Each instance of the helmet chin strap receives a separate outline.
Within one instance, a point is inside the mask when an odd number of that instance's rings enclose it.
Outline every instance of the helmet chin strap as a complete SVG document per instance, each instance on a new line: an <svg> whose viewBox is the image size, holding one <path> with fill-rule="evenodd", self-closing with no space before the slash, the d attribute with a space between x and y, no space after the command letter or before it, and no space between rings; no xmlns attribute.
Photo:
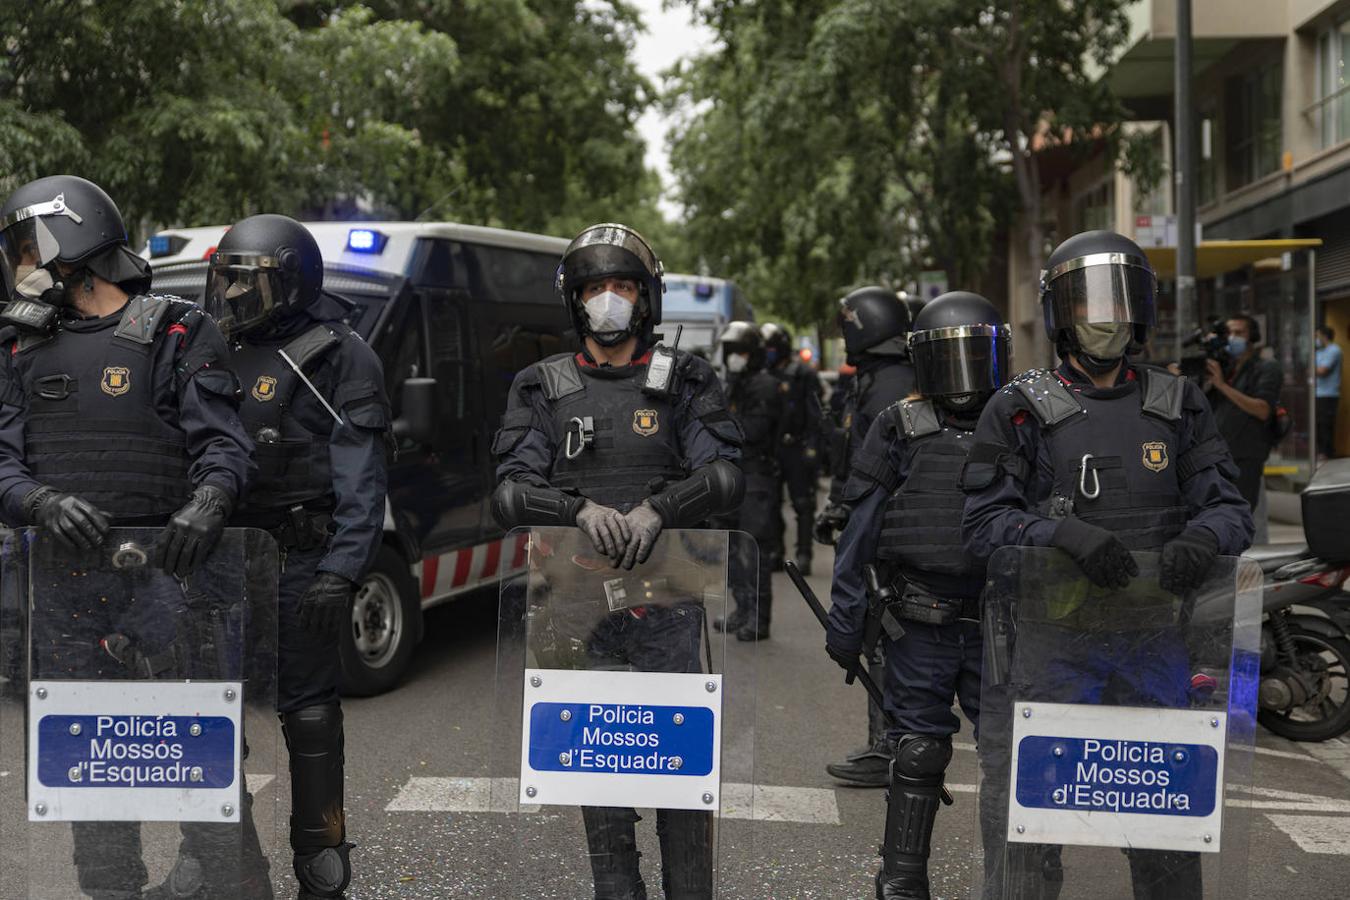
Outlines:
<svg viewBox="0 0 1350 900"><path fill-rule="evenodd" d="M1105 358L1097 357L1080 351L1075 352L1075 358L1086 374L1099 376L1107 374L1124 362L1125 357Z"/></svg>
<svg viewBox="0 0 1350 900"><path fill-rule="evenodd" d="M612 347L621 344L632 336L631 330L624 330L622 331L594 332L588 332L588 336L601 346L606 347Z"/></svg>

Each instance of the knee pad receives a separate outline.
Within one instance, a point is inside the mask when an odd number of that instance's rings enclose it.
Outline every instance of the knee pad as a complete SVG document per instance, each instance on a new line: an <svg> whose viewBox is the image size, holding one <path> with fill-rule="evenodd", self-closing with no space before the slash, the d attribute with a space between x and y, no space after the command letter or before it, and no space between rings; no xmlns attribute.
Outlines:
<svg viewBox="0 0 1350 900"><path fill-rule="evenodd" d="M941 776L949 764L953 753L950 737L911 734L901 737L897 743L894 756L894 770L896 775L914 779L923 779Z"/></svg>
<svg viewBox="0 0 1350 900"><path fill-rule="evenodd" d="M319 852L295 857L294 868L297 879L306 892L320 898L338 898L350 882L351 871L349 855L352 845L345 842L335 847L325 848Z"/></svg>

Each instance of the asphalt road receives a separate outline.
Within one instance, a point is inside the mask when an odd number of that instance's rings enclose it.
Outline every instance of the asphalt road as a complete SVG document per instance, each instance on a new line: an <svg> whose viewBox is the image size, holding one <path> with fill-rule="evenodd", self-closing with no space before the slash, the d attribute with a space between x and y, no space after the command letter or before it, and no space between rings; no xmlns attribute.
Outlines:
<svg viewBox="0 0 1350 900"><path fill-rule="evenodd" d="M496 597L480 595L429 612L425 637L404 685L386 696L345 702L348 765L347 810L356 876L347 895L354 900L394 898L525 897L587 898L591 896L580 816L570 808L547 807L525 814L514 813L517 784L509 779L518 754L513 717L496 714L513 689L496 679ZM756 646L729 644L727 666L754 667L759 692L752 710L741 700L725 782L758 784L751 816L748 789L724 787L722 803L731 816L718 823L720 895L731 898L870 898L884 813L883 791L839 787L823 767L863 741L865 700L823 653L823 634L782 574L776 576L773 639ZM1250 789L1231 797L1223 854L1206 858L1206 896L1243 896L1259 897L1344 897L1350 887L1350 741L1300 746L1261 731ZM0 897L71 898L69 829L65 826L24 827L19 773L10 764L0 767ZM947 779L957 803L940 811L931 866L935 897L966 896L976 868L976 763L969 728L963 728ZM262 840L272 853L272 875L280 896L295 896L284 845L287 781L275 764L285 756L263 717L250 732L250 779ZM1116 849L1066 852L1067 881L1062 897L1129 897L1126 861ZM143 827L153 885L167 870L177 839L176 826L159 824ZM653 812L644 810L639 830L649 895L659 898L661 878ZM22 740L21 704L0 700L0 760L13 760ZM812 584L825 595L830 554L818 553Z"/></svg>

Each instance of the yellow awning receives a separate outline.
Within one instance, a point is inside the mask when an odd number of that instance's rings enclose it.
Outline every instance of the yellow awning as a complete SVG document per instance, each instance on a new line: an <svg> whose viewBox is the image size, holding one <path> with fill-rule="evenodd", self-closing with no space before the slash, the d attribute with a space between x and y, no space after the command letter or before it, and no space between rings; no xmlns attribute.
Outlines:
<svg viewBox="0 0 1350 900"><path fill-rule="evenodd" d="M1221 274L1235 271L1267 259L1273 259L1277 265L1281 254L1297 250L1321 247L1322 239L1285 239L1242 241L1203 241L1197 246L1196 261L1197 279L1209 279ZM1161 247L1145 247L1144 249L1160 280L1174 280L1176 272L1176 247L1165 246Z"/></svg>

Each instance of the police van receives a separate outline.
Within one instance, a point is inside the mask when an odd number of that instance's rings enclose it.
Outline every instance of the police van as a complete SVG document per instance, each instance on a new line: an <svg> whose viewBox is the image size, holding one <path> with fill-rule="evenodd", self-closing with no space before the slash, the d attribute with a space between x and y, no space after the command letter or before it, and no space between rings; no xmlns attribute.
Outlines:
<svg viewBox="0 0 1350 900"><path fill-rule="evenodd" d="M662 306L662 330L668 341L674 340L677 325L681 327L680 347L691 352L700 351L706 358L713 360L716 341L728 322L735 320L754 321L754 312L741 290L733 281L712 277L672 273L664 277L665 291Z"/></svg>
<svg viewBox="0 0 1350 900"><path fill-rule="evenodd" d="M370 222L340 223L307 223L325 257L325 287L355 303L347 322L365 338L382 360L400 453L390 469L383 543L354 603L351 629L342 645L343 688L348 694L369 695L391 689L401 677L422 634L422 612L524 568L525 542L506 538L490 516L489 501L495 483L490 445L516 372L539 359L575 347L567 316L553 292L554 277L567 240L539 235L449 223ZM207 263L226 227L169 229L152 235L143 253L153 264L153 290L202 301Z"/></svg>

